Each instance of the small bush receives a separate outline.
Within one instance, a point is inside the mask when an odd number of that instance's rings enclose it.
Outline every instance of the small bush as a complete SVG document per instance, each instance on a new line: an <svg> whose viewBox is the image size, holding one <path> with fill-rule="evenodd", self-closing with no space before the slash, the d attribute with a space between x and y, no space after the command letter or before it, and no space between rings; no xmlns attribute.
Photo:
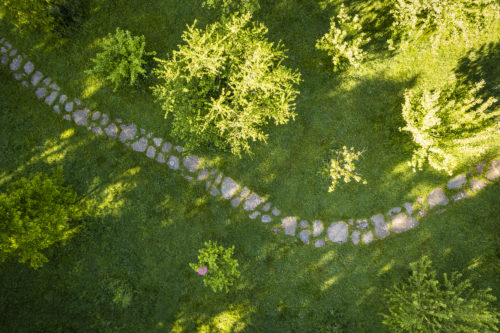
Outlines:
<svg viewBox="0 0 500 333"><path fill-rule="evenodd" d="M0 193L0 260L4 261L7 257L17 257L20 263L29 262L30 266L35 269L40 268L48 260L40 251L57 242L68 239L76 230L70 227L70 222L77 220L82 216L82 211L75 203L77 195L70 187L63 186L63 178L62 173L59 169L51 176L40 173L33 174L30 179L22 178L10 184L6 193Z"/></svg>
<svg viewBox="0 0 500 333"><path fill-rule="evenodd" d="M132 86L138 77L146 75L146 70L142 67L147 63L143 58L146 56L152 56L156 52L145 52L145 36L132 36L130 32L117 28L115 34L109 34L99 42L99 47L102 48L102 52L98 53L92 61L95 63L94 67L86 72L88 74L94 74L100 76L109 81L113 84L115 92L126 80Z"/></svg>
<svg viewBox="0 0 500 333"><path fill-rule="evenodd" d="M335 71L342 70L350 66L358 67L364 56L361 46L369 41L371 38L365 38L365 33L361 33L361 25L359 22L359 18L356 14L352 19L348 14L344 5L342 3L339 13L336 18L332 17L330 23L330 30L320 39L316 43L316 49L326 51L332 58L333 65Z"/></svg>
<svg viewBox="0 0 500 333"><path fill-rule="evenodd" d="M224 19L229 18L233 14L237 12L241 14L252 14L260 8L259 1L257 0L203 0L202 6L212 9L218 12L220 16Z"/></svg>
<svg viewBox="0 0 500 333"><path fill-rule="evenodd" d="M333 151L334 156L331 158L329 163L324 173L327 173L331 180L331 184L327 192L333 192L340 181L343 177L344 182L347 183L353 179L357 182L362 182L363 184L367 184L366 180L363 180L361 176L355 173L355 168L354 161L358 160L362 153L363 152L355 152L353 146L349 151L344 145L343 150L337 150Z"/></svg>
<svg viewBox="0 0 500 333"><path fill-rule="evenodd" d="M240 276L240 272L238 270L238 261L232 258L234 251L234 246L225 250L222 246L217 246L216 242L209 241L204 243L205 247L199 250L198 263L195 264L191 263L189 265L194 271L203 276L203 282L205 286L211 287L214 292L225 289L226 293L229 291L228 287L232 286L235 280Z"/></svg>
<svg viewBox="0 0 500 333"><path fill-rule="evenodd" d="M491 288L477 291L472 288L469 280L460 281L462 275L456 272L452 274L450 279L444 274L442 283L436 279L436 272L431 269L431 262L425 255L417 262L411 263L410 267L412 272L410 278L405 282L386 291L385 295L388 306L388 313L380 314L384 317L383 322L392 332L452 332L457 333L480 332L485 333L498 331L499 313L492 304L497 299L490 294Z"/></svg>

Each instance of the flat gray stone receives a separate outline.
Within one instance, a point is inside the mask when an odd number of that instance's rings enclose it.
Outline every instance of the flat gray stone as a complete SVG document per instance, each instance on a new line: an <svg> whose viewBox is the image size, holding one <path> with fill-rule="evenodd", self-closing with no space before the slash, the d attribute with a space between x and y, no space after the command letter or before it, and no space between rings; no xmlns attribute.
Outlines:
<svg viewBox="0 0 500 333"><path fill-rule="evenodd" d="M272 214L275 216L279 216L281 212L280 211L279 209L275 208L272 209Z"/></svg>
<svg viewBox="0 0 500 333"><path fill-rule="evenodd" d="M157 158L156 156L156 161L160 163L165 163L165 158L163 154L164 153L158 153Z"/></svg>
<svg viewBox="0 0 500 333"><path fill-rule="evenodd" d="M486 165L486 161L481 161L483 162L478 163L475 168L476 171L478 175L481 175L483 173L485 165Z"/></svg>
<svg viewBox="0 0 500 333"><path fill-rule="evenodd" d="M224 174L220 173L219 174L214 182L216 185L217 183L217 185L221 183L223 175Z"/></svg>
<svg viewBox="0 0 500 333"><path fill-rule="evenodd" d="M308 221L304 220L301 220L300 223L300 227L301 229L305 229L309 227L309 225Z"/></svg>
<svg viewBox="0 0 500 333"><path fill-rule="evenodd" d="M42 98L47 94L47 90L44 88L38 88L35 92L35 94L39 100L40 99Z"/></svg>
<svg viewBox="0 0 500 333"><path fill-rule="evenodd" d="M341 244L346 242L348 237L348 225L344 222L335 222L330 225L330 226L327 231L327 236L329 240L335 243Z"/></svg>
<svg viewBox="0 0 500 333"><path fill-rule="evenodd" d="M161 143L162 143L162 139L160 138L153 138L153 141L156 146L156 147L160 147Z"/></svg>
<svg viewBox="0 0 500 333"><path fill-rule="evenodd" d="M64 104L66 102L67 98L67 96L63 94L63 95L60 96L59 100L59 104Z"/></svg>
<svg viewBox="0 0 500 333"><path fill-rule="evenodd" d="M45 102L47 105L51 105L53 104L55 100L58 95L58 92L55 92L55 91L51 93L50 94L45 100Z"/></svg>
<svg viewBox="0 0 500 333"><path fill-rule="evenodd" d="M4 47L1 47L0 49L0 53L6 53L7 51L8 50Z"/></svg>
<svg viewBox="0 0 500 333"><path fill-rule="evenodd" d="M73 102L69 102L65 104L65 111L70 112L73 110L73 106L74 106Z"/></svg>
<svg viewBox="0 0 500 333"><path fill-rule="evenodd" d="M1 63L5 65L6 64L7 64L9 59L7 55L3 55L1 58Z"/></svg>
<svg viewBox="0 0 500 333"><path fill-rule="evenodd" d="M181 153L185 150L183 148L179 146L175 146L174 149L175 150Z"/></svg>
<svg viewBox="0 0 500 333"><path fill-rule="evenodd" d="M10 65L10 69L13 71L17 71L21 66L22 58L20 55L18 56L12 60L12 61Z"/></svg>
<svg viewBox="0 0 500 333"><path fill-rule="evenodd" d="M299 233L299 237L301 241L305 244L309 244L309 236L310 234L308 230L303 230Z"/></svg>
<svg viewBox="0 0 500 333"><path fill-rule="evenodd" d="M364 244L368 244L372 242L374 239L374 237L371 231L368 232L362 235L362 241Z"/></svg>
<svg viewBox="0 0 500 333"><path fill-rule="evenodd" d="M147 149L146 154L147 157L153 159L155 157L156 151L155 147L151 146L150 145Z"/></svg>
<svg viewBox="0 0 500 333"><path fill-rule="evenodd" d="M28 82L26 81L22 81L21 84L23 87L28 88Z"/></svg>
<svg viewBox="0 0 500 333"><path fill-rule="evenodd" d="M102 116L101 121L101 125L104 126L108 124L109 120L109 116L107 114L103 113Z"/></svg>
<svg viewBox="0 0 500 333"><path fill-rule="evenodd" d="M14 73L13 76L15 79L19 81L22 77L23 76L19 73Z"/></svg>
<svg viewBox="0 0 500 333"><path fill-rule="evenodd" d="M69 114L64 114L62 118L66 120L71 121L71 115Z"/></svg>
<svg viewBox="0 0 500 333"><path fill-rule="evenodd" d="M260 214L260 212L256 211L254 212L253 212L249 215L250 219L254 219L258 217Z"/></svg>
<svg viewBox="0 0 500 333"><path fill-rule="evenodd" d="M210 190L210 194L213 196L216 196L220 194L219 190L214 186L211 186Z"/></svg>
<svg viewBox="0 0 500 333"><path fill-rule="evenodd" d="M241 202L244 199L240 197L236 197L231 200L231 204L233 207L237 207Z"/></svg>
<svg viewBox="0 0 500 333"><path fill-rule="evenodd" d="M375 229L375 232L376 236L383 239L389 235L389 229L382 214L378 214L376 215L371 217L371 220L374 225Z"/></svg>
<svg viewBox="0 0 500 333"><path fill-rule="evenodd" d="M49 77L48 77L43 80L43 84L46 84L44 85L49 86L50 82L51 82L51 78Z"/></svg>
<svg viewBox="0 0 500 333"><path fill-rule="evenodd" d="M30 74L34 71L34 67L33 63L32 63L29 61L27 61L24 66L24 69L25 73L29 75Z"/></svg>
<svg viewBox="0 0 500 333"><path fill-rule="evenodd" d="M464 174L460 174L453 178L448 181L447 186L448 189L459 189L463 187L463 186L467 181L466 175Z"/></svg>
<svg viewBox="0 0 500 333"><path fill-rule="evenodd" d="M170 168L175 170L179 169L179 159L175 156L171 155L173 156L170 156L168 161L167 163Z"/></svg>
<svg viewBox="0 0 500 333"><path fill-rule="evenodd" d="M6 41L5 40L4 45L7 49L7 50L11 48L12 48L12 46L9 42Z"/></svg>
<svg viewBox="0 0 500 333"><path fill-rule="evenodd" d="M91 117L91 118L94 122L95 120L99 119L99 118L101 115L102 114L98 111L97 111L93 113Z"/></svg>
<svg viewBox="0 0 500 333"><path fill-rule="evenodd" d="M403 213L400 213L392 218L391 222L392 224L392 230L397 233L400 233L406 231L415 227L418 226L418 222L416 218L410 217Z"/></svg>
<svg viewBox="0 0 500 333"><path fill-rule="evenodd" d="M194 180L194 178L190 176L186 175L182 177L184 177L188 182L193 182Z"/></svg>
<svg viewBox="0 0 500 333"><path fill-rule="evenodd" d="M320 220L316 220L312 222L312 226L313 230L312 232L312 236L315 237L319 236L324 230L324 227L323 222L319 221Z"/></svg>
<svg viewBox="0 0 500 333"><path fill-rule="evenodd" d="M365 219L359 219L361 220L357 220L356 223L357 228L363 230L367 229L369 226L368 221Z"/></svg>
<svg viewBox="0 0 500 333"><path fill-rule="evenodd" d="M60 114L61 112L59 105L54 105L53 108L56 113Z"/></svg>
<svg viewBox="0 0 500 333"><path fill-rule="evenodd" d="M351 235L351 240L354 245L357 245L359 243L360 239L360 231L356 231L358 230L354 231L353 232Z"/></svg>
<svg viewBox="0 0 500 333"><path fill-rule="evenodd" d="M268 215L262 215L261 221L264 223L268 223L272 221L272 218Z"/></svg>
<svg viewBox="0 0 500 333"><path fill-rule="evenodd" d="M460 192L454 195L452 195L452 198L454 202L461 200L462 200L468 197L468 194L469 193L461 191L463 192Z"/></svg>
<svg viewBox="0 0 500 333"><path fill-rule="evenodd" d="M387 215L390 217L391 216L400 212L401 212L401 207L395 207L391 209L390 210Z"/></svg>
<svg viewBox="0 0 500 333"><path fill-rule="evenodd" d="M201 163L201 159L199 157L192 155L188 155L190 156L186 156L183 160L183 164L190 172L194 173L199 167Z"/></svg>
<svg viewBox="0 0 500 333"><path fill-rule="evenodd" d="M436 206L443 206L447 204L448 204L449 200L445 195L442 189L438 188L437 188L430 192L430 193L427 198L427 201L430 209L431 209Z"/></svg>
<svg viewBox="0 0 500 333"><path fill-rule="evenodd" d="M314 247L318 248L320 247L324 247L325 243L325 240L321 239L317 240L314 243Z"/></svg>
<svg viewBox="0 0 500 333"><path fill-rule="evenodd" d="M92 132L98 135L102 135L103 133L103 131L101 127L94 127L93 129L92 127Z"/></svg>
<svg viewBox="0 0 500 333"><path fill-rule="evenodd" d="M470 182L470 189L473 191L477 191L481 190L487 186L487 183L481 179L472 179Z"/></svg>
<svg viewBox="0 0 500 333"><path fill-rule="evenodd" d="M269 202L267 203L262 207L262 211L267 212L269 211L271 207L271 203Z"/></svg>
<svg viewBox="0 0 500 333"><path fill-rule="evenodd" d="M50 84L49 88L53 89L54 90L59 91L60 89L60 87L55 83L51 83L53 84Z"/></svg>
<svg viewBox="0 0 500 333"><path fill-rule="evenodd" d="M491 181L495 180L500 177L500 158L499 158L492 160L489 167L487 172L485 176L487 180Z"/></svg>
<svg viewBox="0 0 500 333"><path fill-rule="evenodd" d="M115 139L117 135L118 131L118 130L117 126L113 123L112 122L109 126L104 129L106 135L111 138Z"/></svg>
<svg viewBox="0 0 500 333"><path fill-rule="evenodd" d="M296 217L292 217L290 216L282 219L282 221L281 225L284 231L285 235L294 236L296 231L297 224L297 220Z"/></svg>
<svg viewBox="0 0 500 333"><path fill-rule="evenodd" d="M162 152L167 153L169 152L172 146L172 144L168 142L165 142L162 147Z"/></svg>
<svg viewBox="0 0 500 333"><path fill-rule="evenodd" d="M144 152L146 149L148 145L148 140L145 138L141 138L138 140L131 144L131 148L135 151L140 152Z"/></svg>
<svg viewBox="0 0 500 333"><path fill-rule="evenodd" d="M258 196L257 194L253 193L245 200L244 205L244 209L247 211L251 211L257 208L260 204L264 202L264 199Z"/></svg>
<svg viewBox="0 0 500 333"><path fill-rule="evenodd" d="M198 174L197 179L198 181L202 181L208 178L209 176L209 174L207 170L205 169L201 169L199 173Z"/></svg>
<svg viewBox="0 0 500 333"><path fill-rule="evenodd" d="M240 197L242 198L246 198L251 192L247 187L244 187L240 193Z"/></svg>
<svg viewBox="0 0 500 333"><path fill-rule="evenodd" d="M240 188L240 185L238 184L232 179L228 177L225 177L223 181L221 186L222 196L224 199L228 200L232 198Z"/></svg>
<svg viewBox="0 0 500 333"><path fill-rule="evenodd" d="M405 209L408 215L412 215L413 211L413 204L411 203L405 202L403 205L403 206Z"/></svg>
<svg viewBox="0 0 500 333"><path fill-rule="evenodd" d="M85 110L78 110L73 113L73 118L76 124L80 126L87 126L87 119L90 112L88 109L83 109Z"/></svg>
<svg viewBox="0 0 500 333"><path fill-rule="evenodd" d="M134 139L137 131L136 125L135 124L132 124L128 125L120 125L121 130L119 138L119 141L123 142Z"/></svg>
<svg viewBox="0 0 500 333"><path fill-rule="evenodd" d="M16 49L12 49L14 50L10 51L9 56L12 57L16 55L17 54L17 50Z"/></svg>

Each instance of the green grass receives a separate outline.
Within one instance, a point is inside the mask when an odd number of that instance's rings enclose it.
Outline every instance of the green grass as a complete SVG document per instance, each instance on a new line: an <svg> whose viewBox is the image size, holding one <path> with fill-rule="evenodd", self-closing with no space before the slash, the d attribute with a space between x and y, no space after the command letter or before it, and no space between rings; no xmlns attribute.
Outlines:
<svg viewBox="0 0 500 333"><path fill-rule="evenodd" d="M226 201L215 199L206 193L201 185L191 185L167 168L127 149L114 141L95 136L61 119L1 69L0 74L0 191L13 179L60 165L64 168L66 178L90 207L91 216L85 219L83 231L66 243L45 250L50 262L36 272L11 260L0 265L0 326L3 332L193 332L198 330L209 332L319 332L318 326L335 321L342 323L345 332L385 332L378 314L386 309L382 301L383 290L409 275L408 264L424 254L429 255L439 272L464 271L477 288L492 287L495 296L500 298L500 251L498 234L500 183L493 184L473 198L450 206L446 213L423 220L417 229L366 246L332 245L319 249L292 242L290 237L272 235L267 227L231 208ZM241 278L228 294L215 294L203 285L197 274L187 264L196 261L197 251L210 238L227 247L235 244L235 257L240 263ZM329 314L333 309L339 312L334 316Z"/></svg>

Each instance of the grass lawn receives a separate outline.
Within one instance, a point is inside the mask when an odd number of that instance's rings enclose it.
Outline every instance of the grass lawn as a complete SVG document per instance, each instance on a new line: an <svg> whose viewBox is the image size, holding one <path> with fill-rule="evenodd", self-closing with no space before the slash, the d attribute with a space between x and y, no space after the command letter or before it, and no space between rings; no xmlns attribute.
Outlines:
<svg viewBox="0 0 500 333"><path fill-rule="evenodd" d="M292 242L288 236L273 236L266 227L209 195L201 185L188 184L182 177L115 142L91 134L64 121L22 87L2 68L0 72L0 192L13 179L60 165L64 167L66 179L89 205L92 216L85 219L83 231L70 241L46 250L50 261L37 272L13 261L0 264L0 332L197 332L317 332L328 323L340 322L344 332L385 332L378 314L386 309L382 301L383 290L408 276L408 264L427 253L439 272L463 271L476 288L492 287L494 295L500 299L500 244L498 231L500 183L495 183L469 200L454 204L443 214L424 219L418 228L365 246L332 245L319 249ZM241 158L210 150L197 152L240 183L269 198L287 214L328 222L342 219L367 217L414 199L448 180L448 175L428 169L414 174L408 165L413 147L410 136L397 130L404 125L401 113L402 94L405 88L438 84L453 73L475 81L484 77L488 94L499 97L499 24L469 47L453 45L436 56L414 49L394 57L382 51L384 18L380 2L349 1L350 6L364 13L365 23L372 28L368 60L360 68L333 75L327 59L313 47L316 40L328 30L330 11L322 12L314 2L286 0L263 2L255 18L269 27L269 40L282 40L289 51L287 65L300 71L303 79L294 122L280 127L269 126L269 144L254 144L254 155ZM41 72L52 77L69 96L81 97L88 106L168 137L168 123L147 89L147 82L112 93L112 88L85 74L96 51L96 40L120 27L145 36L148 50L155 50L159 58L166 58L180 41L185 26L197 19L201 27L215 19L199 6L201 1L127 1L91 0L88 6L87 18L80 31L63 41L36 33L19 35L0 14L0 33L22 50ZM187 264L196 261L197 251L210 238L227 247L234 245L242 277L229 293L216 294L203 286L197 274ZM365 151L357 169L369 184L352 183L339 186L334 193L327 193L328 181L317 174L333 149L347 145ZM479 49L477 60L466 60L470 49Z"/></svg>

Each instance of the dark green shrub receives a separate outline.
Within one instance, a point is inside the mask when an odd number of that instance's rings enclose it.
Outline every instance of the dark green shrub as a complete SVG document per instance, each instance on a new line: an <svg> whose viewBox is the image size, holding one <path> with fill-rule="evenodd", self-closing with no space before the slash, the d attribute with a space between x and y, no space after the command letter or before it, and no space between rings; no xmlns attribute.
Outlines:
<svg viewBox="0 0 500 333"><path fill-rule="evenodd" d="M259 1L257 0L203 0L202 6L215 10L224 19L229 17L233 14L237 12L241 14L247 13L252 14L260 8Z"/></svg>

